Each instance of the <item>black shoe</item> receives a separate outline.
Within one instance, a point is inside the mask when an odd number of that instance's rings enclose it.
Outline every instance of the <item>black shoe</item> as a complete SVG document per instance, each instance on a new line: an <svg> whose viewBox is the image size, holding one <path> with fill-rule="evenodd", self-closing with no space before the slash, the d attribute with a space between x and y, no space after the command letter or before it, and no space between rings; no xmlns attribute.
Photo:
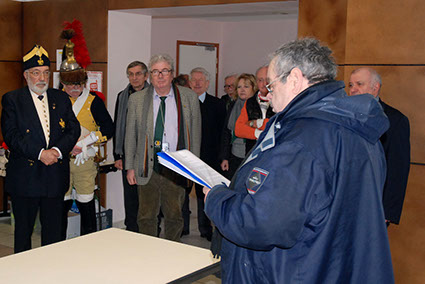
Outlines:
<svg viewBox="0 0 425 284"><path fill-rule="evenodd" d="M204 238L205 238L209 241L211 241L212 235L212 233L208 233L210 234L201 234L201 237Z"/></svg>
<svg viewBox="0 0 425 284"><path fill-rule="evenodd" d="M181 236L188 235L189 235L189 231L187 230L183 230L181 234Z"/></svg>

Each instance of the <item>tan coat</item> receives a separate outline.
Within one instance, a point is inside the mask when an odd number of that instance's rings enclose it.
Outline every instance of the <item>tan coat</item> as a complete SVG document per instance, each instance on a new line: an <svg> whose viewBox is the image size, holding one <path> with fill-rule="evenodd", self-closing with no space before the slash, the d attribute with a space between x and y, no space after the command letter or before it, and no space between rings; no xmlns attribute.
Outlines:
<svg viewBox="0 0 425 284"><path fill-rule="evenodd" d="M137 183L139 185L144 185L148 183L152 175L154 160L154 129L153 106L153 85L131 95L129 99L126 128L125 143L124 147L125 151L125 170L134 169ZM184 125L183 131L184 135L185 147L197 156L200 154L201 136L201 114L198 96L190 89L183 87L177 86L180 93Z"/></svg>

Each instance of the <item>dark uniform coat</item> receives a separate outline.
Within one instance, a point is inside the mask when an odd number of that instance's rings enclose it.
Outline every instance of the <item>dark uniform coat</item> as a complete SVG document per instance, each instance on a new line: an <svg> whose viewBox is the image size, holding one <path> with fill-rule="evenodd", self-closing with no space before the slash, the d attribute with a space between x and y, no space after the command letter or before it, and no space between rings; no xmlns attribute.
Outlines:
<svg viewBox="0 0 425 284"><path fill-rule="evenodd" d="M382 190L385 180L385 157L379 138L388 128L389 123L377 101L370 94L349 97L345 94L343 82L327 81L310 87L300 94L281 112L275 115L268 123L255 148L237 172L230 186L233 191L222 185L215 186L207 196L205 208L206 214L217 227L224 237L221 252L222 281L226 283L394 283L390 251L382 202Z"/></svg>
<svg viewBox="0 0 425 284"><path fill-rule="evenodd" d="M2 113L1 120L2 132L5 142L11 151L7 168L5 189L11 196L30 197L63 197L69 186L69 154L76 142L80 134L80 126L74 114L67 93L54 89L47 89L50 118L50 138L49 145L47 145L42 127L28 87L26 87L5 94L2 99ZM63 158L53 165L45 166L38 158L41 148L50 149L55 146L61 151Z"/></svg>

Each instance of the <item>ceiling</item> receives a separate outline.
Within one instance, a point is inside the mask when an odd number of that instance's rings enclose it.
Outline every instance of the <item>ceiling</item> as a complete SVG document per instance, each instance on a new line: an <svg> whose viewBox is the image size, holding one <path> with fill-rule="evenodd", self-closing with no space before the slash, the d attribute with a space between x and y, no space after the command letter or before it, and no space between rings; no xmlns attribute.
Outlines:
<svg viewBox="0 0 425 284"><path fill-rule="evenodd" d="M235 21L258 20L282 19L282 17L298 17L298 0L291 0L289 1L267 2L250 3L215 5L204 5L177 7L155 8L141 9L121 10L119 11L151 16L156 19L163 18L194 18L215 21L227 21L231 22Z"/></svg>

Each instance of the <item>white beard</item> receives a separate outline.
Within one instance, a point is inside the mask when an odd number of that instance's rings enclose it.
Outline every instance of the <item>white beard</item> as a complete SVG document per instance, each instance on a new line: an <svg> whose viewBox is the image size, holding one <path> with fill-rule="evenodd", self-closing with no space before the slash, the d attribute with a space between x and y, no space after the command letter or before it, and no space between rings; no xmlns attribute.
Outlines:
<svg viewBox="0 0 425 284"><path fill-rule="evenodd" d="M28 85L29 89L38 94L42 94L47 91L48 87L48 83L44 82L39 82L36 84L34 84L30 81L32 80L27 80ZM40 87L36 86L38 85L42 87Z"/></svg>

